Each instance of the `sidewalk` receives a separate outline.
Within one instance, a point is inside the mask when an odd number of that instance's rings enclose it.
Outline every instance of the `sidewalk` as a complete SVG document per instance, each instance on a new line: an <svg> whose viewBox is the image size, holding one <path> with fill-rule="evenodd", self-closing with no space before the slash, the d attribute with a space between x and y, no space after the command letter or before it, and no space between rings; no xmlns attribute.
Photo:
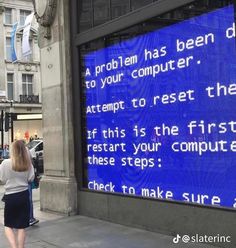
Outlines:
<svg viewBox="0 0 236 248"><path fill-rule="evenodd" d="M34 190L34 200L35 216L40 219L40 223L27 229L27 235L26 248L196 248L212 248L213 246L202 244L186 244L182 243L178 244L173 244L173 237L143 230L124 226L103 221L82 216L64 217L58 215L41 212L39 204L39 190ZM0 227L0 248L9 248L4 233L3 224ZM1 224L3 219L3 206L0 202L0 214ZM1 185L0 188L0 197L2 196L3 190Z"/></svg>

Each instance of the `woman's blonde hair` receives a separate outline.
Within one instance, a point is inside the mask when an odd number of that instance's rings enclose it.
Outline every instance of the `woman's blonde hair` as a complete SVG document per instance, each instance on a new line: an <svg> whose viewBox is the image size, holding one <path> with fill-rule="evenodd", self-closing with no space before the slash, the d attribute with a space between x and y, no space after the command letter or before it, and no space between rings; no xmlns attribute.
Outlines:
<svg viewBox="0 0 236 248"><path fill-rule="evenodd" d="M25 146L24 142L20 140L17 140L13 142L11 146L11 152L12 168L14 171L21 172L29 170L31 163L31 161L29 153L26 147Z"/></svg>

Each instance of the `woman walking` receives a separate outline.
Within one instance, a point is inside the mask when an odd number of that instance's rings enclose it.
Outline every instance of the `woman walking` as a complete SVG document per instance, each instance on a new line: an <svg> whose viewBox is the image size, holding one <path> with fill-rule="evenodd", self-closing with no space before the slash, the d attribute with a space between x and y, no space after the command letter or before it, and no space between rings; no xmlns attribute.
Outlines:
<svg viewBox="0 0 236 248"><path fill-rule="evenodd" d="M5 194L3 200L5 203L4 214L4 218L5 234L10 244L11 248L24 248L25 238L25 228L29 226L30 212L30 207L28 186L28 182L31 182L34 178L34 169L31 163L30 157L28 152L25 146L23 141L18 140L12 143L10 151L10 159L4 160L0 166L0 179L5 185ZM15 234L14 229L17 229Z"/></svg>

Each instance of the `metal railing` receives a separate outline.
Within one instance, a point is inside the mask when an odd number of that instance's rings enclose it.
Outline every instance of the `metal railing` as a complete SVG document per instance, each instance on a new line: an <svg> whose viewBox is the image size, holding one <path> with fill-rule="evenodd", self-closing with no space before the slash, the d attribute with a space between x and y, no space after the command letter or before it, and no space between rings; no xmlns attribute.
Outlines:
<svg viewBox="0 0 236 248"><path fill-rule="evenodd" d="M35 104L39 103L39 95L19 95L20 97L20 103L31 103Z"/></svg>

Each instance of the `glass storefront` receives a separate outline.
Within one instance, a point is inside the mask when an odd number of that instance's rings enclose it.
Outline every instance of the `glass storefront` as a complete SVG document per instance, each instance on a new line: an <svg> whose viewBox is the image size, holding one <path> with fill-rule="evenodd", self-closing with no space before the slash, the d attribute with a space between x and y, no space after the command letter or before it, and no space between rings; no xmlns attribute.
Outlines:
<svg viewBox="0 0 236 248"><path fill-rule="evenodd" d="M234 1L202 1L191 3L175 10L155 17L125 29L86 43L80 46L80 57L82 90L83 162L83 187L92 190L156 199L164 199L220 207L236 208L236 181L233 176L236 172L235 155L236 143L234 139L236 114L233 108L235 104L236 75L234 58L236 54L235 44ZM94 27L142 6L141 2L149 5L153 1L119 1L120 7L116 1L95 1L86 2L86 11L81 14L81 19L93 15L92 23L80 22L84 29Z"/></svg>
<svg viewBox="0 0 236 248"><path fill-rule="evenodd" d="M78 10L79 16L79 31L82 32L90 29L91 28L107 22L108 21L124 15L135 10L141 9L141 8L161 0L99 0L83 0L79 2ZM212 9L216 8L221 7L229 3L230 1L221 0L223 1L218 0L214 1L210 0L202 0L196 1L188 7L190 7L184 14L182 10L178 10L174 12L166 14L167 19L175 19L176 15L184 19L189 15L193 14L194 15L197 13L206 11L206 9Z"/></svg>

